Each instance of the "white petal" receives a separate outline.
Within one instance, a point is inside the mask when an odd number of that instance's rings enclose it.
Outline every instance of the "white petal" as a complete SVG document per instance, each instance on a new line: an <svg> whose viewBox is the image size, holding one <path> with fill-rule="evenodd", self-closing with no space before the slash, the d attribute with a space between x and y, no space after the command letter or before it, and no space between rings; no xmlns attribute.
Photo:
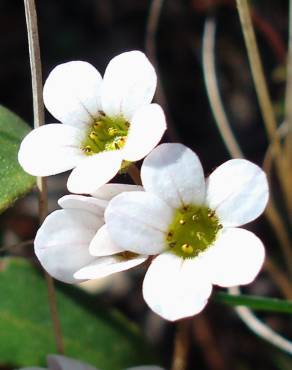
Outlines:
<svg viewBox="0 0 292 370"><path fill-rule="evenodd" d="M228 287L247 284L251 283L255 278L259 272L264 261L265 250L261 240L252 233L244 229L238 228L226 228L212 247L205 252L206 262L212 278L212 283L224 287Z"/></svg>
<svg viewBox="0 0 292 370"><path fill-rule="evenodd" d="M120 154L118 150L114 151L108 151L99 153L88 157L84 160L73 170L68 179L67 186L68 190L73 193L83 193L88 194L93 193L100 187L106 183L114 177L120 168L122 160Z"/></svg>
<svg viewBox="0 0 292 370"><path fill-rule="evenodd" d="M35 242L35 252L42 265L48 273L57 279L65 282L72 283L76 281L73 277L74 272L91 262L94 258L89 253L88 248L91 240L99 227L103 224L103 220L91 213L81 210L76 210L67 209L63 210L58 210L49 215L41 226L36 235Z"/></svg>
<svg viewBox="0 0 292 370"><path fill-rule="evenodd" d="M89 246L89 253L94 256L106 256L115 254L124 251L124 249L119 246L112 241L108 232L106 225L103 225L97 232L93 239L92 240Z"/></svg>
<svg viewBox="0 0 292 370"><path fill-rule="evenodd" d="M133 185L114 183L110 183L112 184L106 184L102 186L92 193L90 194L94 197L98 199L109 201L110 200L115 196L123 192L136 191L143 191L143 187L138 185Z"/></svg>
<svg viewBox="0 0 292 370"><path fill-rule="evenodd" d="M48 176L63 172L73 168L84 158L84 155L80 149L80 142L82 139L82 132L78 129L60 124L49 124L33 130L24 138L20 146L18 157L18 161L25 171L35 176Z"/></svg>
<svg viewBox="0 0 292 370"><path fill-rule="evenodd" d="M64 209L79 209L87 211L95 214L103 218L105 209L108 204L108 202L104 200L80 195L66 195L64 196L58 200L58 204Z"/></svg>
<svg viewBox="0 0 292 370"><path fill-rule="evenodd" d="M159 105L155 104L149 104L137 110L132 118L126 143L123 149L123 159L130 161L138 161L147 155L160 141L166 129L166 123L163 111Z"/></svg>
<svg viewBox="0 0 292 370"><path fill-rule="evenodd" d="M155 258L152 262L145 276L143 287L143 295L145 300L151 309L157 314L168 320L173 321L186 317L192 316L199 313L205 306L212 290L212 285L206 274L202 264L200 258L188 259L183 259L171 253L163 253Z"/></svg>
<svg viewBox="0 0 292 370"><path fill-rule="evenodd" d="M180 144L167 144L160 145L151 152L144 160L141 170L141 176L143 185L146 191L154 193L162 199L168 204L175 208L190 204L202 204L205 196L205 183L203 170L200 162L196 154L184 145Z"/></svg>
<svg viewBox="0 0 292 370"><path fill-rule="evenodd" d="M267 179L265 174L260 167L244 159L234 159L226 162L215 170L209 177L207 183L207 202L210 208L214 209L221 220L223 226L239 226L251 221L258 217L265 209L269 195Z"/></svg>
<svg viewBox="0 0 292 370"><path fill-rule="evenodd" d="M118 256L114 255L112 256L101 257L96 259L88 265L84 267L75 273L74 276L77 279L93 279L102 278L118 272L124 271L134 267L144 262L147 258L147 256L140 256L132 259L126 260Z"/></svg>
<svg viewBox="0 0 292 370"><path fill-rule="evenodd" d="M173 211L162 201L154 195L146 192L124 192L111 200L105 212L105 218L109 233L114 242L124 249L135 253L148 255L160 253L165 247L165 233L173 217Z"/></svg>
<svg viewBox="0 0 292 370"><path fill-rule="evenodd" d="M135 110L146 104L148 104L152 101L156 87L156 82L157 80L155 70L149 61L143 53L138 51L132 51L130 52L122 53L111 60L106 69L103 81L101 98L103 111L110 116L123 115L126 119L130 119Z"/></svg>
<svg viewBox="0 0 292 370"><path fill-rule="evenodd" d="M43 94L46 107L55 118L66 124L72 125L83 128L87 126L96 118L101 107L100 102L100 94L102 79L98 71L93 66L86 62L80 61L74 61L58 65L52 71L45 82Z"/></svg>
<svg viewBox="0 0 292 370"><path fill-rule="evenodd" d="M64 356L58 355L48 355L47 358L48 366L49 366L48 370L99 370L94 367L85 363Z"/></svg>

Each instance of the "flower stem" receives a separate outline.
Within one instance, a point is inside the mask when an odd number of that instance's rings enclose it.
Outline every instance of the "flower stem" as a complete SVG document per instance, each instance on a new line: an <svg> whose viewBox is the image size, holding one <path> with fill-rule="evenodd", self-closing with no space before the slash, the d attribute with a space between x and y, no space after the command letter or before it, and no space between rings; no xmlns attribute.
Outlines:
<svg viewBox="0 0 292 370"><path fill-rule="evenodd" d="M176 330L174 348L172 365L171 370L185 370L187 366L187 363L189 347L190 342L189 337L189 332L190 326L189 328L190 321L189 319L185 319L180 321L176 324Z"/></svg>
<svg viewBox="0 0 292 370"><path fill-rule="evenodd" d="M291 184L292 177L291 172L289 167L291 158L290 158L288 150L288 145L292 145L292 108L291 104L292 98L292 0L289 0L289 29L288 46L287 69L287 81L286 85L285 108L285 121L287 124L289 129L287 135L285 139L286 141L286 145L283 150L287 149L287 155L284 155L284 165L287 172L287 182ZM292 193L290 190L290 197L288 205L289 207L289 214L292 218Z"/></svg>
<svg viewBox="0 0 292 370"><path fill-rule="evenodd" d="M37 18L35 2L34 0L24 0L25 13L27 28L31 74L33 101L34 123L34 128L40 127L44 122L44 110L42 92L42 76L40 52L38 32ZM48 297L51 317L54 331L56 346L58 353L64 353L64 349L60 323L58 315L57 306L54 283L52 277L45 272L46 281L47 283ZM47 183L45 178L37 177L37 182L39 205L39 220L41 224L47 215L48 211L47 192Z"/></svg>
<svg viewBox="0 0 292 370"><path fill-rule="evenodd" d="M131 164L127 171L130 176L135 184L138 185L142 185L140 174L140 172L138 168L135 164Z"/></svg>
<svg viewBox="0 0 292 370"><path fill-rule="evenodd" d="M157 57L157 50L156 39L159 22L161 15L162 9L164 4L164 0L152 0L150 6L146 29L145 40L145 50L146 54L150 60L154 67L158 76L157 87L156 91L155 96L156 101L162 106L166 114L168 125L167 133L170 140L175 142L179 141L179 135L176 129L173 121L170 115L166 95L159 76L159 67Z"/></svg>
<svg viewBox="0 0 292 370"><path fill-rule="evenodd" d="M214 18L207 18L204 26L202 55L203 63L203 72L205 84L211 109L216 123L224 143L231 157L236 158L240 158L244 156L229 124L219 91L215 68L215 40L216 24Z"/></svg>

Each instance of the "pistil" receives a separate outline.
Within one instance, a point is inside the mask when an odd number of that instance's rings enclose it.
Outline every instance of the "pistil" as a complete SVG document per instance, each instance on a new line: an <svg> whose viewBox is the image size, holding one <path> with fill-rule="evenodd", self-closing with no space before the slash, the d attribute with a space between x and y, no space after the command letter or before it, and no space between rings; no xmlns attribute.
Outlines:
<svg viewBox="0 0 292 370"><path fill-rule="evenodd" d="M222 227L216 214L215 211L204 206L188 205L190 206L185 206L176 210L173 220L169 227L166 237L166 242L170 251L183 258L193 258L213 244L217 237L219 231Z"/></svg>

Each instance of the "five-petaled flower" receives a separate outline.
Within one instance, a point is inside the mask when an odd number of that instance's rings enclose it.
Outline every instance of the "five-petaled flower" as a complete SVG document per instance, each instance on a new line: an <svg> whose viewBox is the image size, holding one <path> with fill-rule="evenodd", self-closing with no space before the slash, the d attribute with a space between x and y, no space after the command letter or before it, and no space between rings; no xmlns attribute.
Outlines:
<svg viewBox="0 0 292 370"><path fill-rule="evenodd" d="M205 306L212 290L212 283L224 287L247 284L253 281L263 264L265 252L262 242L251 232L238 227L253 220L263 212L268 200L268 186L265 173L256 165L246 160L240 159L229 160L219 167L205 180L201 164L195 153L181 144L161 144L145 158L141 170L141 177L145 192L125 192L118 195L111 200L105 212L105 220L110 236L115 243L126 250L143 255L158 255L153 260L146 274L143 285L144 298L152 310L166 319L173 321L199 313Z"/></svg>
<svg viewBox="0 0 292 370"><path fill-rule="evenodd" d="M156 88L156 74L154 68L144 54L138 51L131 51L119 55L111 60L106 69L103 79L98 71L88 63L80 61L75 61L62 64L56 67L50 74L44 86L44 102L49 112L64 124L51 124L35 129L25 137L21 144L18 159L25 171L36 176L49 176L72 169L67 185L70 192L89 194L113 178L120 169L146 156L159 142L166 128L165 116L160 106L156 104L150 104Z"/></svg>
<svg viewBox="0 0 292 370"><path fill-rule="evenodd" d="M52 212L45 220L38 231L34 242L35 252L40 262L46 271L55 278L64 282L71 283L108 276L108 275L131 268L144 262L148 257L129 252L126 252L112 241L104 224L104 211L110 199L116 195L123 191L140 191L142 188L134 185L114 184L108 184L103 186L93 194L95 197L88 197L80 195L68 195L61 198L58 203L63 209Z"/></svg>

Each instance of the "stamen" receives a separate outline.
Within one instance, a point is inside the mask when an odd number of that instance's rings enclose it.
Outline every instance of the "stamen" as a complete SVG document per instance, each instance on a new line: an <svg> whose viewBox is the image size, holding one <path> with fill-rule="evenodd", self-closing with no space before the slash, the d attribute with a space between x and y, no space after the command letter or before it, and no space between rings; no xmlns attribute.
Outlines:
<svg viewBox="0 0 292 370"><path fill-rule="evenodd" d="M94 140L98 137L97 136L96 132L92 131L91 133L90 131L89 138L93 140Z"/></svg>
<svg viewBox="0 0 292 370"><path fill-rule="evenodd" d="M81 149L86 153L91 153L92 152L92 148L88 145L85 147Z"/></svg>
<svg viewBox="0 0 292 370"><path fill-rule="evenodd" d="M193 258L205 250L215 242L218 232L222 227L215 212L207 207L203 206L198 206L189 204L177 209L174 215L173 221L169 225L168 232L166 232L165 237L166 244L171 252L182 258Z"/></svg>
<svg viewBox="0 0 292 370"><path fill-rule="evenodd" d="M96 121L93 126L96 130L97 129L101 126L102 122L100 121Z"/></svg>
<svg viewBox="0 0 292 370"><path fill-rule="evenodd" d="M215 216L215 211L213 210L209 210L208 213L208 217L212 218L213 217Z"/></svg>
<svg viewBox="0 0 292 370"><path fill-rule="evenodd" d="M182 245L181 248L182 251L187 254L192 254L193 252L194 251L192 246L186 243Z"/></svg>
<svg viewBox="0 0 292 370"><path fill-rule="evenodd" d="M115 128L111 127L108 129L108 134L111 136L113 136L117 134L118 132L119 131Z"/></svg>
<svg viewBox="0 0 292 370"><path fill-rule="evenodd" d="M121 116L110 117L106 115L102 112L99 112L99 116L89 129L86 137L81 146L86 154L90 155L95 153L99 153L103 151L109 151L118 150L122 148L125 144L127 137L128 133L129 123Z"/></svg>

